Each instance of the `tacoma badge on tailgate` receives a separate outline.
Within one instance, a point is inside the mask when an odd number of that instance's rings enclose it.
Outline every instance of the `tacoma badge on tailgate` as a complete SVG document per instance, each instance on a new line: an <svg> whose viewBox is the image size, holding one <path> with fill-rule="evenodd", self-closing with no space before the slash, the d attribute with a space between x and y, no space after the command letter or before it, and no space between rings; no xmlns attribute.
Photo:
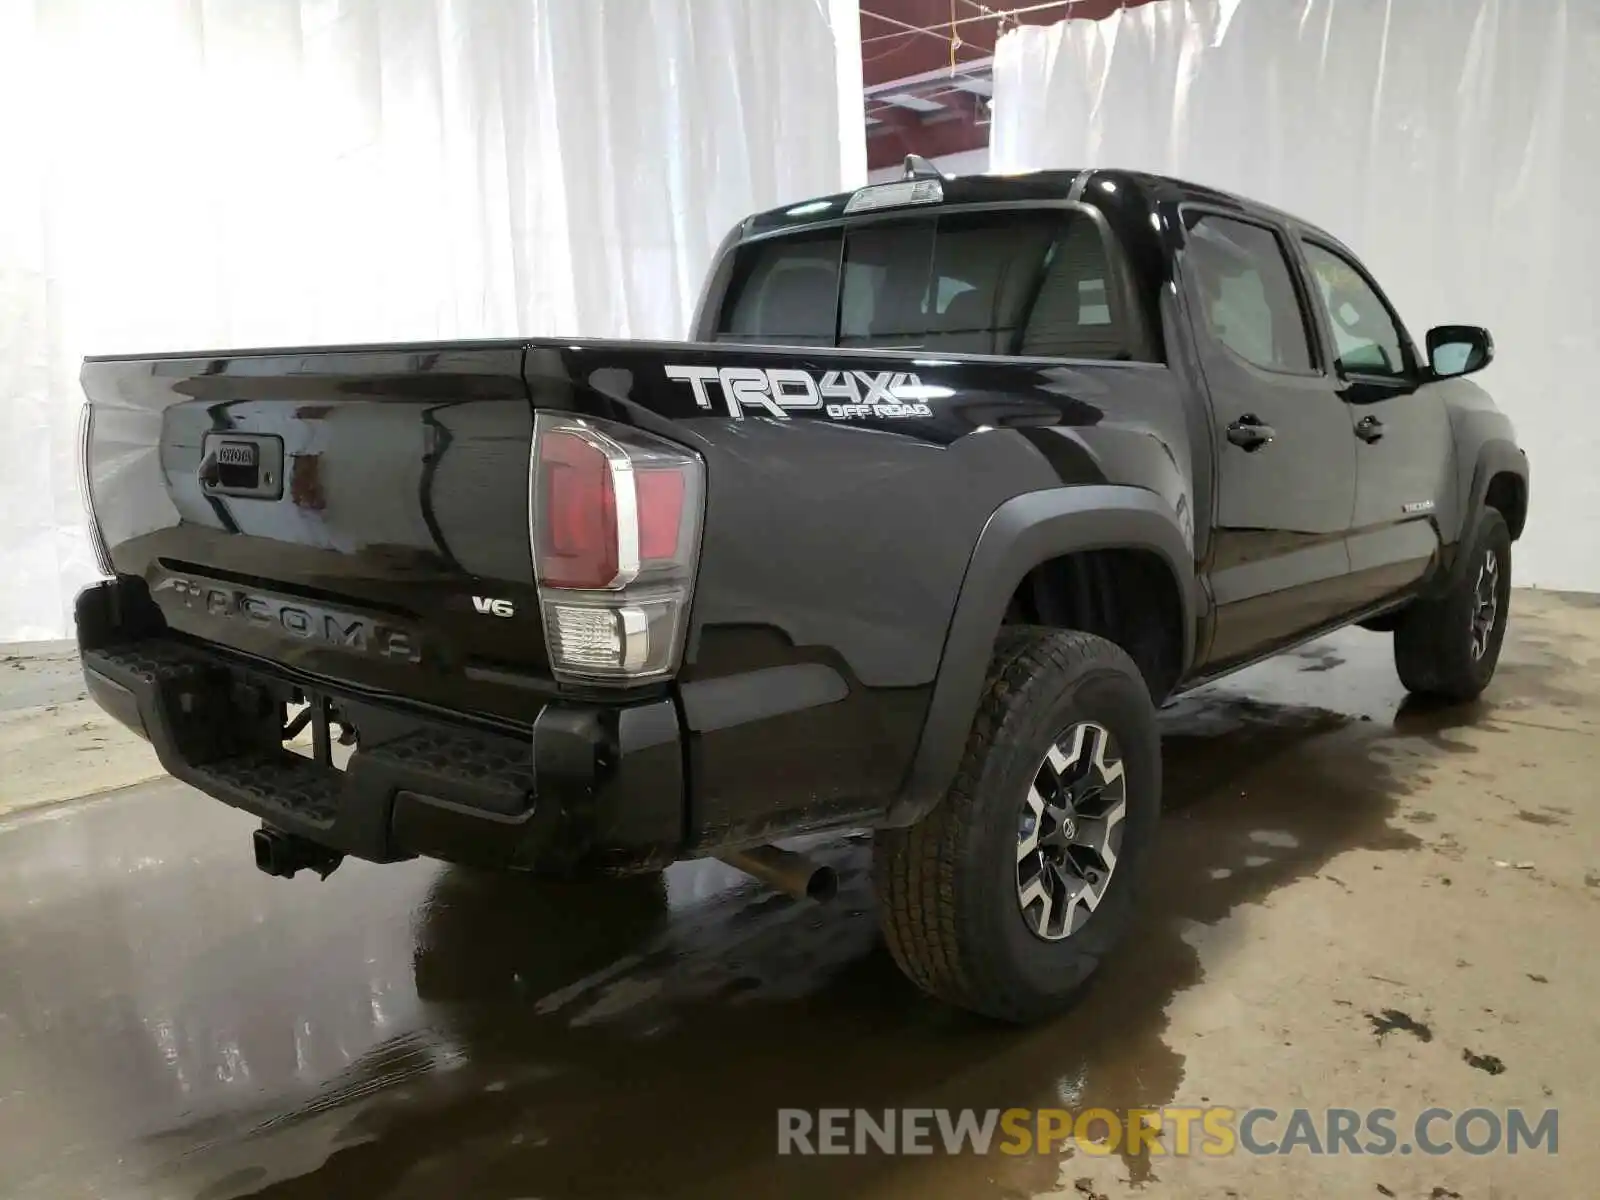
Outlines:
<svg viewBox="0 0 1600 1200"><path fill-rule="evenodd" d="M160 581L154 590L174 592L186 609L202 612L209 617L241 621L282 631L294 637L367 654L414 663L421 660L420 641L415 634L365 617L305 602L174 576Z"/></svg>

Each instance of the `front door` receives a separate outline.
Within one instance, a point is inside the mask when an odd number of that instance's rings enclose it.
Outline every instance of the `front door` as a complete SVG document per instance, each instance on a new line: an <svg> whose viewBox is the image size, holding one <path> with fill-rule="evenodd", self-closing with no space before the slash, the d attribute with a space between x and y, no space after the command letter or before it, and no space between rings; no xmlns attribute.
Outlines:
<svg viewBox="0 0 1600 1200"><path fill-rule="evenodd" d="M1185 207L1186 248L1180 263L1212 409L1216 495L1209 572L1217 616L1206 665L1219 667L1262 654L1334 618L1342 608L1350 570L1346 543L1356 490L1356 439L1334 375L1318 355L1306 297L1290 264L1285 230L1241 216Z"/></svg>
<svg viewBox="0 0 1600 1200"><path fill-rule="evenodd" d="M1340 392L1349 405L1357 465L1356 500L1349 545L1351 563L1350 606L1363 609L1405 592L1423 579L1440 548L1435 505L1453 483L1449 476L1453 455L1448 415L1438 388L1429 383L1398 318L1368 275L1347 252L1305 237L1300 245L1317 293L1319 316L1338 371Z"/></svg>

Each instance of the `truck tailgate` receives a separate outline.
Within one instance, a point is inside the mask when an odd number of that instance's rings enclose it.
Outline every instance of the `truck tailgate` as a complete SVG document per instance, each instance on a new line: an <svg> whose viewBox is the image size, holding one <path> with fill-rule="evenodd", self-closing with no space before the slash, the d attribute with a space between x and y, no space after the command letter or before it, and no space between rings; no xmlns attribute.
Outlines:
<svg viewBox="0 0 1600 1200"><path fill-rule="evenodd" d="M529 459L533 417L522 376L523 342L88 360L81 378L88 398L87 479L103 541L118 574L142 578L170 628L314 677L462 711L521 722L538 712L548 675L529 541Z"/></svg>

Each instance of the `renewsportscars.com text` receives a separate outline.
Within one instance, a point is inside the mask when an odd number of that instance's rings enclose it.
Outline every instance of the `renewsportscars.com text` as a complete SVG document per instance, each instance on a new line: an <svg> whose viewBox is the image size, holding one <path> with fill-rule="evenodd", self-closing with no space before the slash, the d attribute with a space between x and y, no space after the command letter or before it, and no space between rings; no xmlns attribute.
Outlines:
<svg viewBox="0 0 1600 1200"><path fill-rule="evenodd" d="M1094 1154L1203 1155L1408 1155L1558 1153L1559 1110L1427 1108L1406 1117L1391 1108L1290 1108L1172 1107L1127 1110L1046 1108L976 1109L779 1109L776 1146L780 1155L1052 1154L1071 1143L1079 1152Z"/></svg>

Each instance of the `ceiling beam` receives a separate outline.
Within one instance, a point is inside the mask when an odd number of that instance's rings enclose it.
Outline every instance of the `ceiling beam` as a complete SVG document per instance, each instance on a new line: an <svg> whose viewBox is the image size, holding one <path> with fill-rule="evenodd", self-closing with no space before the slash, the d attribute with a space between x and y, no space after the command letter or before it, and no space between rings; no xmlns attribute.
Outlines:
<svg viewBox="0 0 1600 1200"><path fill-rule="evenodd" d="M868 127L867 149L869 170L876 170L900 163L907 154L914 153L931 158L982 148L988 144L988 126L979 123L981 98L965 93L952 93L940 97L944 112L920 119L916 113L889 105L873 109L871 114L879 122Z"/></svg>
<svg viewBox="0 0 1600 1200"><path fill-rule="evenodd" d="M952 0L862 0L861 27L864 81L868 89L943 69L948 73L952 56L952 34L961 40L953 53L959 68L991 58L1000 21L1047 26L1063 19L1102 19L1123 8L1137 7L1152 0L1024 0L1020 3L992 0L987 5L993 12L978 12L970 0L959 0L952 22Z"/></svg>

